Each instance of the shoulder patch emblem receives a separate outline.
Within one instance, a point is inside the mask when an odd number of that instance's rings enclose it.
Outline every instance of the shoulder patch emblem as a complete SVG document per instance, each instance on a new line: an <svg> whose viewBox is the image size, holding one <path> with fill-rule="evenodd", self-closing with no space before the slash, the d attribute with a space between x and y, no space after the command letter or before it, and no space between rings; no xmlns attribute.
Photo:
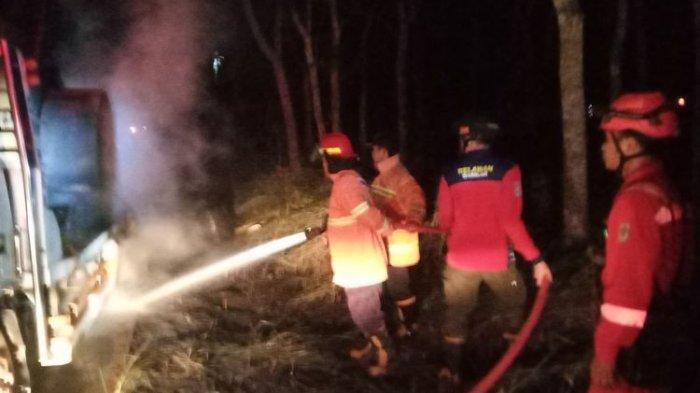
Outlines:
<svg viewBox="0 0 700 393"><path fill-rule="evenodd" d="M516 182L514 186L514 193L516 198L518 198L522 197L522 186L521 182Z"/></svg>
<svg viewBox="0 0 700 393"><path fill-rule="evenodd" d="M657 212L655 216L655 220L657 223L662 225L670 223L673 219L672 213L668 207L662 206Z"/></svg>
<svg viewBox="0 0 700 393"><path fill-rule="evenodd" d="M628 240L630 231L630 227L629 223L622 223L619 225L618 234L618 242L623 243L621 242L625 242Z"/></svg>

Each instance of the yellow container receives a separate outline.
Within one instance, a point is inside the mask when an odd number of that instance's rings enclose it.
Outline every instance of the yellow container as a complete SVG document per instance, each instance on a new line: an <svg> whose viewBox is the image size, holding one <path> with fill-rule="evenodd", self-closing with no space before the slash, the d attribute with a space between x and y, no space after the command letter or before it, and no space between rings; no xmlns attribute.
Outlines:
<svg viewBox="0 0 700 393"><path fill-rule="evenodd" d="M404 267L416 265L420 260L418 232L410 232L403 229L397 229L388 237L389 261L392 266L399 267Z"/></svg>

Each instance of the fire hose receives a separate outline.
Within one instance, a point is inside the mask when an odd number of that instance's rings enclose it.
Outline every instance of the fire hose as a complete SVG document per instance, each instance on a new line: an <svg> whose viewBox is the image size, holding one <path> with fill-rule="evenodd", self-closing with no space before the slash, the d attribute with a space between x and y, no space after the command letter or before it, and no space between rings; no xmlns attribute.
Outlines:
<svg viewBox="0 0 700 393"><path fill-rule="evenodd" d="M532 309L527 319L508 349L499 360L485 376L473 387L464 391L470 393L487 393L502 376L512 364L528 340L541 315L547 300L549 289L551 282L548 280L544 280L539 287ZM445 233L437 228L428 226L419 226L410 229L420 233Z"/></svg>
<svg viewBox="0 0 700 393"><path fill-rule="evenodd" d="M547 300L550 284L550 280L544 280L539 287L535 301L531 311L526 321L516 337L508 349L492 369L470 390L465 390L465 392L474 393L485 393L495 384L510 366L522 349L529 338L540 317Z"/></svg>

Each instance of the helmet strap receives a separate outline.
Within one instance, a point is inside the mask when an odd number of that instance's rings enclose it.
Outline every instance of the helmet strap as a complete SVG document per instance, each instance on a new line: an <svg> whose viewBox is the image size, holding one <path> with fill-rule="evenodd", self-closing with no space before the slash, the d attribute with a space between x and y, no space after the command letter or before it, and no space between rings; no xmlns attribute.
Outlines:
<svg viewBox="0 0 700 393"><path fill-rule="evenodd" d="M469 142L474 139L468 134L464 135L460 135L459 138L459 147L460 149L459 154L464 153L469 143Z"/></svg>
<svg viewBox="0 0 700 393"><path fill-rule="evenodd" d="M645 150L639 152L631 155L624 154L620 146L619 138L613 132L611 135L614 145L620 157L620 161L615 171L621 177L625 163L635 158L649 155L649 153Z"/></svg>

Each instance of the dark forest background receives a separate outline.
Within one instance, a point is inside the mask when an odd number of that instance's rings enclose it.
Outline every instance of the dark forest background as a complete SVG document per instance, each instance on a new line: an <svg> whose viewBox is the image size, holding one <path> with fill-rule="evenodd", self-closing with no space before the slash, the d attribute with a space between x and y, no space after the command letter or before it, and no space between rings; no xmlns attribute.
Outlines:
<svg viewBox="0 0 700 393"><path fill-rule="evenodd" d="M451 123L465 113L478 113L498 120L505 131L497 147L523 166L527 199L525 218L537 228L548 228L548 239L561 232L562 188L562 109L559 80L559 40L556 10L551 0L429 1L412 0L384 1L337 1L337 15L342 31L338 53L342 129L360 146L376 132L398 134L397 51L402 20L408 28L405 67L406 138L402 156L429 196L434 196L439 168L456 151ZM289 166L286 136L273 69L254 39L241 1L214 0L192 3L190 14L201 12L199 35L186 45L202 45L198 57L181 60L194 63L199 71L191 82L200 86L200 93L190 108L198 133L210 148L203 149L197 161L204 171L194 171L204 178L195 184L209 192L184 191L198 198L224 198L235 191L235 183ZM585 0L577 3L584 22L583 51L585 110L590 106L603 107L610 101L613 82L622 90L662 89L673 100L683 96L691 108L694 104L695 30L692 1L627 1ZM43 89L61 86L81 67L97 75L110 73L135 24L158 12L165 2L136 2L44 1L1 1L2 31L29 55L41 57ZM317 139L309 93L303 45L291 15L293 11L306 18L307 1L254 0L251 5L264 36L271 40L279 19L281 59L287 78L296 121L301 163L307 167ZM600 138L596 118L587 116L588 166L591 231L602 224L616 180L602 169L598 152ZM324 115L330 111L330 73L333 68L333 26L328 1L310 1L312 30ZM688 198L692 187L691 111L683 111L683 136L672 148L671 172ZM364 88L367 94L365 126L361 125L360 105ZM619 61L619 81L611 80L611 61ZM174 140L165 129L158 138L165 147ZM212 60L220 55L221 69L213 73ZM407 12L403 20L398 10L403 6ZM622 41L615 37L623 26ZM324 128L331 129L329 114ZM619 59L611 58L617 49Z"/></svg>

